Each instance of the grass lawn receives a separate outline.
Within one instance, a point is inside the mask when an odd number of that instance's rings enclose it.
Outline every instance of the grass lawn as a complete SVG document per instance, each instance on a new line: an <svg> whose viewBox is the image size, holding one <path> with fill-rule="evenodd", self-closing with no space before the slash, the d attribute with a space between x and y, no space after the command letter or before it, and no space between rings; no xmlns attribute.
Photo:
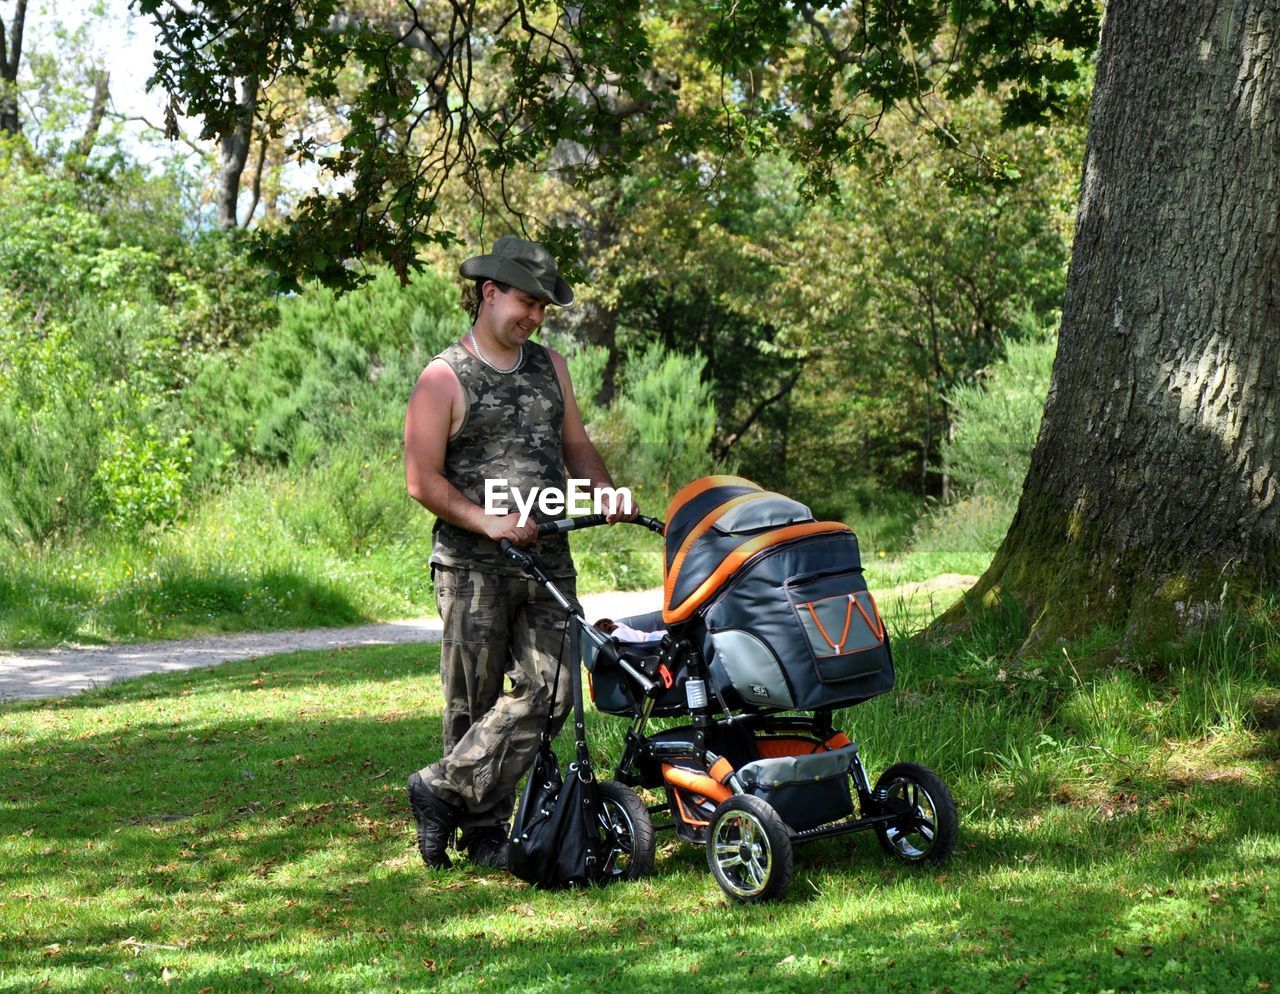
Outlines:
<svg viewBox="0 0 1280 994"><path fill-rule="evenodd" d="M729 906L707 872L703 852L661 833L655 876L594 891L543 894L504 874L461 865L452 873L428 873L416 853L402 785L409 772L439 754L437 650L403 647L291 655L132 681L64 700L0 706L0 991L566 991L1121 991L1253 992L1280 984L1280 793L1276 788L1278 738L1268 724L1280 671L1280 644L1237 631L1239 646L1207 644L1152 671L1133 665L1094 670L1001 662L998 628L948 646L897 645L898 690L843 715L874 776L897 758L932 764L951 784L962 816L960 846L951 864L925 873L892 863L869 834L798 847L796 881L782 904ZM591 739L602 763L619 752L622 720L593 714Z"/></svg>

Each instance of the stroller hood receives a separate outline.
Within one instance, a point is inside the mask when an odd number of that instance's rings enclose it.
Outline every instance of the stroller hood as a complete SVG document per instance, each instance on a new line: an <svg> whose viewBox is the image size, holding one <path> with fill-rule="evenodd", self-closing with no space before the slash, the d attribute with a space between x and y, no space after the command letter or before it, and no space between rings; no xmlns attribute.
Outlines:
<svg viewBox="0 0 1280 994"><path fill-rule="evenodd" d="M668 506L665 543L663 620L669 625L687 620L721 590L749 560L767 549L808 536L852 532L843 522L816 522L808 507L783 495L765 490L748 480L734 476L718 475L697 479L678 492Z"/></svg>

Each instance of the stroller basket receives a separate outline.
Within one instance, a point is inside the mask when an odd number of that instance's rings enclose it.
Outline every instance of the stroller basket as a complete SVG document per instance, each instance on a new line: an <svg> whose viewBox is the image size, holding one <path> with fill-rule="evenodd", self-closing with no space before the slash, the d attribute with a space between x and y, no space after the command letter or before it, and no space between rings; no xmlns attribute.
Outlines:
<svg viewBox="0 0 1280 994"><path fill-rule="evenodd" d="M762 759L742 766L737 773L747 792L768 802L794 830L802 831L847 817L853 810L850 788L850 771L859 746L852 744L830 751Z"/></svg>

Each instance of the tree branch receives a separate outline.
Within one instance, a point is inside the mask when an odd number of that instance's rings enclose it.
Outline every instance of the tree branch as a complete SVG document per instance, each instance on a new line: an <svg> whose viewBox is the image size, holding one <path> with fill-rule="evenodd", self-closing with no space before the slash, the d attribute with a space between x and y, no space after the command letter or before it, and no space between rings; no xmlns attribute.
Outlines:
<svg viewBox="0 0 1280 994"><path fill-rule="evenodd" d="M258 156L251 185L252 199L242 227L247 228L252 221L261 197L261 182L267 153L268 141L269 136L265 130L260 133L258 149Z"/></svg>
<svg viewBox="0 0 1280 994"><path fill-rule="evenodd" d="M90 113L83 135L74 150L81 160L87 160L92 150L104 116L109 96L109 71L98 69L93 72L94 92Z"/></svg>
<svg viewBox="0 0 1280 994"><path fill-rule="evenodd" d="M753 425L767 408L783 400L797 384L801 374L797 369L783 384L780 389L757 404L753 409L746 421L720 445L718 446L714 457L717 462L725 459L732 447Z"/></svg>
<svg viewBox="0 0 1280 994"><path fill-rule="evenodd" d="M110 111L109 116L122 122L136 121L142 123L153 130L172 140L180 141L191 149L195 153L201 155L207 154L208 149L202 149L184 134L178 133L170 138L163 126L157 125L146 117L141 115L124 115Z"/></svg>

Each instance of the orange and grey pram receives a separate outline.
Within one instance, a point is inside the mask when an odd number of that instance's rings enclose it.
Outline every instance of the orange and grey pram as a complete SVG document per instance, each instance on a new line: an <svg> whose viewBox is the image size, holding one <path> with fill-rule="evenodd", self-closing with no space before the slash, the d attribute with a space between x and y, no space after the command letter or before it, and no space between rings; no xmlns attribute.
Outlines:
<svg viewBox="0 0 1280 994"><path fill-rule="evenodd" d="M794 844L871 829L889 854L905 862L940 862L950 855L958 838L955 805L945 784L927 767L907 761L890 766L872 787L855 742L833 726L832 713L891 690L894 674L887 632L863 578L856 537L844 523L816 522L806 506L735 476L711 476L694 481L674 496L665 522L639 518L638 522L665 536L663 610L617 620L630 642L602 632L573 611L573 635L590 676L591 694L597 710L632 719L613 781L604 784L602 817L619 875L635 878L654 865L654 814L686 841L705 846L711 874L730 897L747 902L775 899L787 890L793 871ZM555 588L529 553L508 547L508 554L548 587ZM595 516L542 524L543 532L601 525L604 518ZM648 808L623 786L662 790L665 801ZM689 722L649 734L650 719L679 717Z"/></svg>

